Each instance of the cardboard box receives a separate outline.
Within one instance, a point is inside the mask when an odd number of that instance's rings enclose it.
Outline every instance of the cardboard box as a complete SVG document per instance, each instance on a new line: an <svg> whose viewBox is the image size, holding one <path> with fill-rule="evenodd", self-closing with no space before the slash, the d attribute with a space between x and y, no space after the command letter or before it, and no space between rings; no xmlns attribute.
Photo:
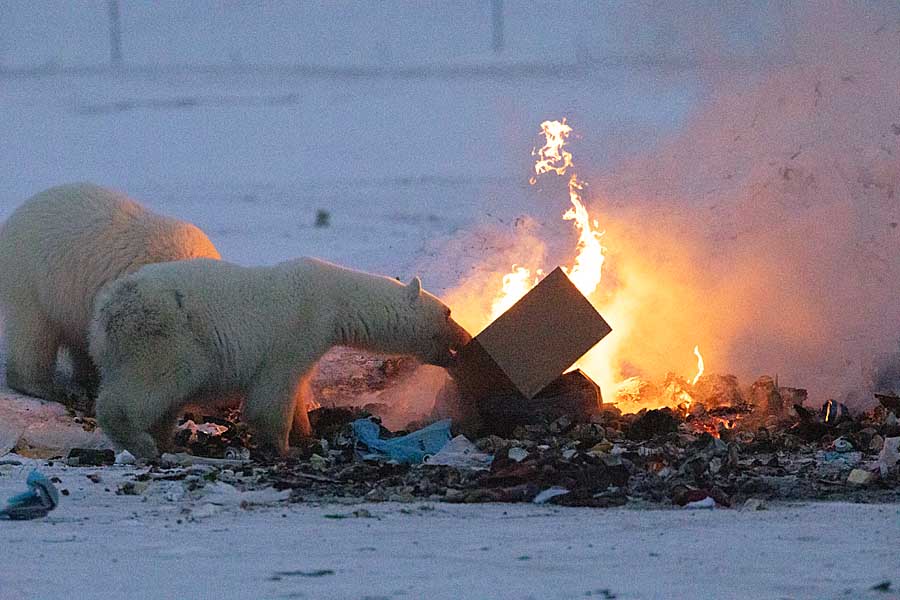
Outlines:
<svg viewBox="0 0 900 600"><path fill-rule="evenodd" d="M611 331L611 327L578 290L561 269L557 267L516 303L474 338L460 353L453 374L461 390L475 398L517 392L528 399L533 398L552 382Z"/></svg>

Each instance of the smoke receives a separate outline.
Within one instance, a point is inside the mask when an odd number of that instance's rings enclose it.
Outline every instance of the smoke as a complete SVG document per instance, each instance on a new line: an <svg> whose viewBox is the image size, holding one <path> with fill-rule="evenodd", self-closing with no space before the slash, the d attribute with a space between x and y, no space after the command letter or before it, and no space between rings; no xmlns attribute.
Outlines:
<svg viewBox="0 0 900 600"><path fill-rule="evenodd" d="M512 264L528 266L546 264L546 246L542 237L542 228L536 221L528 217L519 217L508 227L497 225L482 225L472 230L459 232L442 246L439 260L425 270L429 272L440 270L439 262L461 270L456 277L464 283L446 293L441 297L452 309L452 316L461 325L474 335L489 323L492 303L499 289L500 274L509 272Z"/></svg>
<svg viewBox="0 0 900 600"><path fill-rule="evenodd" d="M605 173L590 173L590 160L578 155L579 174L592 183L585 196L592 216L600 220L607 252L601 286L591 299L614 329L580 364L607 391L632 374L658 380L670 371L689 377L695 372L694 344L699 344L708 372L736 374L746 382L762 374L778 375L782 384L808 388L812 402L833 397L858 405L869 400L877 379L897 372L897 342L900 337L900 57L900 9L895 5L818 3L780 5L777 50L788 58L739 73L726 72L727 55L717 68L715 54L724 46L718 37L702 55L709 94L681 130L659 146ZM559 239L548 239L537 225L530 223L502 235L495 227L467 233L450 244L444 259L468 266L459 288L444 296L461 322L475 333L486 324L486 308L496 293L499 278L514 263L550 267L571 262L573 245L558 253ZM484 239L480 253L459 257L458 249L471 247L476 239Z"/></svg>
<svg viewBox="0 0 900 600"><path fill-rule="evenodd" d="M698 342L712 371L734 373L746 379L763 373L780 374L784 383L810 388L812 399L838 396L852 402L867 401L880 356L896 348L900 332L900 114L900 9L845 3L815 3L796 8L784 25L795 58L788 64L712 82L710 97L674 139L604 176L590 176L596 196L590 203L606 225L609 277L604 272L606 296L594 301L611 312L608 318L619 336L603 351L614 355L617 378L632 370L656 377L666 370L690 373L690 348Z"/></svg>
<svg viewBox="0 0 900 600"><path fill-rule="evenodd" d="M382 406L376 411L386 428L395 430L407 428L410 424L430 420L435 400L450 378L445 369L427 365L420 365L409 376L394 382L378 394L374 404Z"/></svg>

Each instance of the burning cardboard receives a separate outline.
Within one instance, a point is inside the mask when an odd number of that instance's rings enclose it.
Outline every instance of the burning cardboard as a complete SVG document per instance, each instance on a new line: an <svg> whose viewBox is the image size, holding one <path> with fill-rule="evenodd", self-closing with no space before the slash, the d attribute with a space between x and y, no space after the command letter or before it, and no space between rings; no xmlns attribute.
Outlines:
<svg viewBox="0 0 900 600"><path fill-rule="evenodd" d="M461 351L454 375L461 388L475 397L482 397L485 393L515 390L528 399L532 399L611 331L610 326L579 291L560 268L556 268L510 308L480 333Z"/></svg>

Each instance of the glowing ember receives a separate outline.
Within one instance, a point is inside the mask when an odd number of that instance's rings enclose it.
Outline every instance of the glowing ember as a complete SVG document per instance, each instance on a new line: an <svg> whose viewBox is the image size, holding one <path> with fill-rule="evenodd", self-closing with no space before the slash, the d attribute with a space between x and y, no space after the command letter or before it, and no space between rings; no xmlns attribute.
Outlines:
<svg viewBox="0 0 900 600"><path fill-rule="evenodd" d="M597 289L601 280L602 266L604 261L603 248L600 242L603 232L597 230L597 220L592 221L580 193L585 184L573 173L569 180L568 189L571 206L563 216L563 220L572 220L579 233L573 267L563 269L581 293L588 297ZM541 130L546 140L542 147L534 149L532 154L538 158L534 166L535 174L529 182L534 184L538 175L551 172L564 176L568 168L573 166L572 154L563 148L572 129L563 118L561 121L546 121L541 124ZM502 286L492 302L491 319L495 319L532 288L541 278L542 272L513 264L513 271L503 276Z"/></svg>
<svg viewBox="0 0 900 600"><path fill-rule="evenodd" d="M693 352L697 359L697 367L698 371L691 382L691 386L696 385L697 382L704 373L704 364L702 356L700 353L698 345L695 345Z"/></svg>
<svg viewBox="0 0 900 600"><path fill-rule="evenodd" d="M715 416L708 416L704 418L693 419L689 421L689 425L692 431L696 433L708 433L714 437L719 438L722 430L730 430L735 428L740 417L734 416L730 418Z"/></svg>

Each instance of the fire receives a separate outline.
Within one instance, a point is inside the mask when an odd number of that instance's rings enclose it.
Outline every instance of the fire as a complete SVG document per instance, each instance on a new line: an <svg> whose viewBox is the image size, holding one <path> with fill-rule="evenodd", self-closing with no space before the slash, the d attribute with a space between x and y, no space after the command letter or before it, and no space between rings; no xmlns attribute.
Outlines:
<svg viewBox="0 0 900 600"><path fill-rule="evenodd" d="M563 269L577 289L595 305L613 325L614 330L601 347L596 348L583 357L574 367L582 369L605 390L614 390L613 396L626 402L630 399L643 398L642 405L648 401L642 392L642 380L622 373L618 356L633 339L636 313L646 309L639 303L643 297L651 297L658 284L630 269L617 268L615 288L599 293L606 252L601 242L604 234L597 219L592 217L582 197L586 183L578 178L572 153L566 148L574 129L563 119L543 121L539 127L544 142L533 149L532 154L535 158L533 173L529 181L533 186L541 175L549 173L568 177L567 187L570 205L561 218L572 222L578 234L572 263ZM481 325L494 320L507 310L539 282L544 273L536 266L516 262L502 278L500 288L493 294L488 321L480 321ZM698 345L693 348L697 361L697 371L693 378L678 378L679 383L668 382L658 397L661 405L676 406L687 412L694 400L688 387L696 385L704 371L704 363Z"/></svg>
<svg viewBox="0 0 900 600"><path fill-rule="evenodd" d="M693 352L697 359L697 367L698 371L691 382L691 386L696 385L697 382L704 373L704 365L703 358L699 350L699 345L695 345Z"/></svg>
<svg viewBox="0 0 900 600"><path fill-rule="evenodd" d="M586 296L590 296L600 284L604 260L603 247L600 242L603 232L597 230L598 223L595 219L592 224L588 211L582 200L580 193L584 186L573 173L568 184L570 200L572 206L563 216L563 220L575 220L575 226L580 232L579 239L576 246L576 255L573 267L565 270L568 276L579 290Z"/></svg>
<svg viewBox="0 0 900 600"><path fill-rule="evenodd" d="M544 121L541 125L542 132L545 137L545 144L540 148L535 148L531 155L539 157L534 166L535 175L529 180L532 185L536 182L536 176L552 171L559 175L564 175L569 166L573 166L572 154L562 149L572 129L564 118L560 121Z"/></svg>
<svg viewBox="0 0 900 600"><path fill-rule="evenodd" d="M739 419L739 415L730 418L715 416L709 416L701 419L694 419L689 422L690 429L696 433L708 433L714 437L719 438L722 430L731 430L735 428Z"/></svg>
<svg viewBox="0 0 900 600"><path fill-rule="evenodd" d="M502 288L493 301L491 308L492 320L507 310L520 298L536 285L543 273L539 268L533 276L529 269L521 266L513 265L513 270L509 273L503 276L503 281Z"/></svg>
<svg viewBox="0 0 900 600"><path fill-rule="evenodd" d="M572 220L579 233L574 260L572 267L563 269L581 293L588 297L597 289L600 283L604 258L604 249L600 242L603 232L598 230L598 222L592 219L580 195L585 185L573 172L568 183L568 190L571 206L563 215L563 220ZM560 121L544 121L540 127L545 139L544 145L533 150L532 155L538 157L534 167L535 175L529 180L532 185L536 183L537 176L550 172L562 176L574 165L571 152L563 149L572 130L564 118ZM496 319L539 282L543 271L513 264L512 271L503 276L501 289L496 295L491 306L491 320Z"/></svg>

